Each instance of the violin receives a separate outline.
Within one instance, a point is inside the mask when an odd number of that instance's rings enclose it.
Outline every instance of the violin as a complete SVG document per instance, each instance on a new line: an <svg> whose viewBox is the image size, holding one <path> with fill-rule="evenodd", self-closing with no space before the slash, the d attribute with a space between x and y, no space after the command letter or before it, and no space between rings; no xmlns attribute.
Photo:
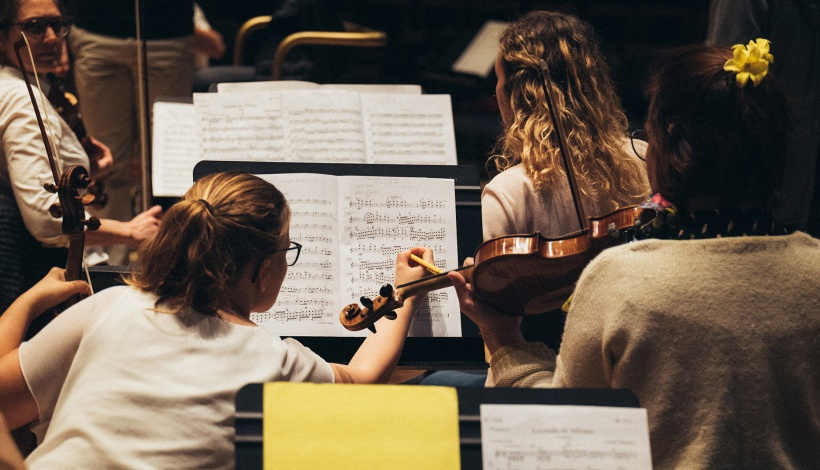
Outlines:
<svg viewBox="0 0 820 470"><path fill-rule="evenodd" d="M84 229L95 230L100 227L100 221L95 217L85 218L85 211L84 206L92 203L95 198L93 194L80 195L80 191L88 188L91 183L91 179L86 169L78 164L67 167L60 175L52 149L20 52L21 47L26 47L25 39L21 39L14 44L15 52L36 116L54 181L43 186L45 190L58 195L59 202L52 204L47 211L55 218L62 218L62 231L69 239L69 247L65 273L66 281L79 280L81 276L84 248ZM59 310L66 308L80 300L78 295L64 303Z"/></svg>
<svg viewBox="0 0 820 470"><path fill-rule="evenodd" d="M474 254L474 265L456 268L473 287L476 297L501 312L521 316L547 313L559 309L574 290L574 284L587 264L604 249L622 243L637 240L644 227L652 222L657 215L654 210L630 206L603 216L588 219L590 228L555 239L549 239L539 234L504 236L489 240L481 244ZM379 289L379 295L373 298L360 297L361 306L355 303L345 306L340 313L340 321L347 330L358 331L367 328L375 333L374 323L382 317L396 319L394 310L400 307L407 298L452 286L445 272L394 287L387 283Z"/></svg>
<svg viewBox="0 0 820 470"><path fill-rule="evenodd" d="M474 265L464 269L465 279L472 284L475 296L501 312L519 316L546 313L559 309L570 296L581 273L588 263L605 248L634 240L658 215L654 210L632 205L600 217L587 217L578 188L570 152L562 122L555 111L552 83L546 62L541 59L540 66L543 87L554 128L581 230L551 240L539 234L505 236L489 240L480 245L474 256ZM356 331L366 328L375 331L373 323L382 317L395 318L395 309L401 306L406 298L452 285L445 272L394 288L388 284L383 286L375 299L360 298L363 308L356 304L347 305L340 313L340 322L349 330Z"/></svg>
<svg viewBox="0 0 820 470"><path fill-rule="evenodd" d="M46 77L50 84L49 91L46 97L61 117L65 121L75 134L89 158L93 167L98 156L94 153L95 147L88 134L81 115L78 105L78 101L75 95L67 91L60 81L53 73L48 73ZM107 202L107 197L102 182L94 180L88 186L87 191L95 196L93 204L98 207L103 208Z"/></svg>

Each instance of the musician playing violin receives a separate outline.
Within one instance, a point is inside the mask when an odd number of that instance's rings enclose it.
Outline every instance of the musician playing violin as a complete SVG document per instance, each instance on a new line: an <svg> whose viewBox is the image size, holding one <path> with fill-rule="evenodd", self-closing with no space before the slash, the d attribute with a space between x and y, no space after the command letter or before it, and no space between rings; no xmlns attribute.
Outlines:
<svg viewBox="0 0 820 470"><path fill-rule="evenodd" d="M578 187L587 216L602 216L621 208L643 202L650 194L644 163L637 157L627 136L627 119L615 90L608 65L599 49L597 37L589 24L569 14L546 11L532 11L508 26L501 35L495 71L497 77L496 98L504 126L489 164L494 172L500 171L484 188L481 199L484 241L511 235L526 235L538 233L547 238L557 238L582 229L562 159L556 128L552 121L539 61L544 60L550 70L556 98L555 110L562 120L569 150L575 168ZM525 318L526 328L538 333L533 335L557 348L564 317L558 314ZM473 385L479 382L474 373L445 370L425 379L425 383L440 385Z"/></svg>
<svg viewBox="0 0 820 470"><path fill-rule="evenodd" d="M33 87L36 82L32 73L34 69L41 75L54 71L59 65L68 26L59 4L52 0L1 0L0 5L0 136L2 140L0 151L0 228L0 257L3 261L0 277L3 287L1 310L6 308L13 299L45 275L51 266L65 266L67 239L61 231L61 221L49 214L48 209L57 199L57 195L43 190L43 183L54 182L36 117L22 73L29 74ZM72 131L49 103L42 100L38 90L34 94L43 117L49 138L56 149L55 156L62 169L75 164L90 170L92 178L98 176L111 165L111 153L105 145L92 139L91 159ZM87 231L86 243L92 245L126 244L135 247L155 233L161 208L156 206L126 222L104 219L98 231ZM20 50L26 70L19 70L14 45L24 34L27 38L34 61L33 68L26 47ZM49 86L44 80L39 82L44 88Z"/></svg>
<svg viewBox="0 0 820 470"><path fill-rule="evenodd" d="M500 172L486 186L482 195L482 214L485 240L508 235L539 233L545 237L554 238L582 229L578 221L560 150L556 130L552 120L539 64L544 59L549 69L556 98L555 111L562 120L579 187L588 216L601 216L623 207L642 202L650 194L644 166L633 151L627 133L627 120L611 78L609 68L599 49L596 36L590 25L572 15L545 11L534 11L508 26L501 36L495 71L497 76L496 97L504 126L496 147L496 154L490 161Z"/></svg>
<svg viewBox="0 0 820 470"><path fill-rule="evenodd" d="M458 272L448 273L458 293L462 311L479 324L498 386L624 388L634 391L648 412L653 468L818 468L820 461L820 355L817 348L820 343L820 241L773 222L774 187L783 169L790 115L785 96L767 67L773 59L765 38L729 50L698 45L666 53L648 88L650 102L646 124L648 139L647 168L655 195L650 203L663 213L651 226L654 238L606 249L587 266L575 288L559 355L539 344L525 342L516 318L492 309L472 296L472 289Z"/></svg>

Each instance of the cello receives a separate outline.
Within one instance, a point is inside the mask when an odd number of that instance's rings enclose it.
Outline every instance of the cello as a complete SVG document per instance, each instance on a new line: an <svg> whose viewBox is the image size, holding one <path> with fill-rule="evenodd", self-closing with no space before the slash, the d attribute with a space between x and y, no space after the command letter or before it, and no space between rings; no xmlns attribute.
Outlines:
<svg viewBox="0 0 820 470"><path fill-rule="evenodd" d="M44 189L49 192L57 194L59 202L53 204L47 209L52 217L62 219L61 231L69 238L69 246L65 272L65 281L72 281L81 279L84 250L84 229L95 230L101 225L99 219L93 216L86 219L84 206L92 203L96 197L92 194L80 195L80 191L88 188L91 183L91 179L87 170L79 165L71 165L60 174L50 143L21 54L20 49L28 46L25 36L14 43L15 54L32 103L43 141L54 182L44 184ZM74 296L56 309L53 314L66 308L80 300L79 296ZM32 68L34 68L34 61L32 57Z"/></svg>
<svg viewBox="0 0 820 470"><path fill-rule="evenodd" d="M502 312L520 316L546 313L560 308L570 296L581 273L588 263L605 248L636 239L642 228L651 223L657 215L655 211L637 206L629 206L600 217L587 217L578 188L569 147L562 123L555 111L552 84L546 62L541 59L540 68L543 88L574 203L576 215L582 230L554 239L549 239L539 234L505 236L485 241L475 252L473 266L458 268L473 286L474 294L484 302ZM395 318L394 309L400 307L406 298L452 285L445 272L392 288L389 284L382 287L378 296L372 299L362 297L360 301L363 307L353 303L345 306L340 313L340 321L347 330L356 331L366 328L374 330L373 323L383 316Z"/></svg>

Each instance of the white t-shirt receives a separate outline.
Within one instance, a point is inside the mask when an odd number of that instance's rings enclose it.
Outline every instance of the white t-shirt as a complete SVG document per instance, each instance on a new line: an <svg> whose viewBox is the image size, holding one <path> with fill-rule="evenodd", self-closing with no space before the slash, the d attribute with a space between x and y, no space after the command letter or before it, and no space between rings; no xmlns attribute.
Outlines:
<svg viewBox="0 0 820 470"><path fill-rule="evenodd" d="M268 381L333 382L333 373L328 363L295 340L283 340L258 327L239 325L189 311L176 315L153 311L156 296L131 287L111 287L89 298L62 313L32 340L21 344L20 361L24 377L37 402L40 413L40 424L34 428L41 443L26 461L30 468L230 468L234 465L234 437L235 394L244 384Z"/></svg>

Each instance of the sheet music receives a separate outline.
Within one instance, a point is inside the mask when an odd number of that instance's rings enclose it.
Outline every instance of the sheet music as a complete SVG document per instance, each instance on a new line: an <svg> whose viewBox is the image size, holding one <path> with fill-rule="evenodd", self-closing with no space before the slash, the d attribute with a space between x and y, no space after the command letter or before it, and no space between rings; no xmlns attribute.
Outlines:
<svg viewBox="0 0 820 470"><path fill-rule="evenodd" d="M457 164L457 158L450 95L364 94L361 98L364 115L364 127L371 163L402 163L411 162L419 164Z"/></svg>
<svg viewBox="0 0 820 470"><path fill-rule="evenodd" d="M283 113L282 94L277 92L223 94L217 93L194 93L194 104L200 129L202 153L200 160L257 161L288 161L285 136L285 117Z"/></svg>
<svg viewBox="0 0 820 470"><path fill-rule="evenodd" d="M288 162L319 162L417 164L457 164L457 160L451 103L448 95L424 95L409 93L363 93L324 87L320 90L268 91L194 94L194 104L158 103L154 109L153 186L155 196L180 197L192 184L193 167L201 160Z"/></svg>
<svg viewBox="0 0 820 470"><path fill-rule="evenodd" d="M319 84L313 82L293 80L287 80L275 81L269 80L264 81L225 83L217 83L217 89L219 93L228 92L284 91L318 89L330 89L350 91L361 93L381 93L422 94L421 85L407 84Z"/></svg>
<svg viewBox="0 0 820 470"><path fill-rule="evenodd" d="M364 137L360 94L342 91L328 92L306 91L296 91L282 95L283 107L285 111L286 141L288 160L301 162L344 163L368 163Z"/></svg>
<svg viewBox="0 0 820 470"><path fill-rule="evenodd" d="M552 405L508 405L480 404L483 468L487 470L504 469L504 470L542 468L547 469L596 469L631 470L652 469L646 408Z"/></svg>
<svg viewBox="0 0 820 470"><path fill-rule="evenodd" d="M290 238L304 245L298 263L289 269L277 302L269 312L251 315L252 320L280 336L367 336L369 332L349 332L339 323L338 316L344 305L358 301L361 296L373 298L384 283L394 283L395 259L397 253L416 246L428 246L433 249L437 264L443 269L458 267L454 181L449 179L344 176L308 174L271 174L259 175L279 188L288 199L292 212ZM421 306L411 328L411 336L461 336L461 325L458 301L452 288L436 290L428 295L428 301Z"/></svg>
<svg viewBox="0 0 820 470"><path fill-rule="evenodd" d="M193 184L193 168L200 159L201 150L199 145L198 128L194 106L189 103L165 102L158 101L154 103L152 110L153 133L152 144L152 155L157 157L153 159L152 172L152 187L154 195L162 197L166 196L177 197L185 193Z"/></svg>

